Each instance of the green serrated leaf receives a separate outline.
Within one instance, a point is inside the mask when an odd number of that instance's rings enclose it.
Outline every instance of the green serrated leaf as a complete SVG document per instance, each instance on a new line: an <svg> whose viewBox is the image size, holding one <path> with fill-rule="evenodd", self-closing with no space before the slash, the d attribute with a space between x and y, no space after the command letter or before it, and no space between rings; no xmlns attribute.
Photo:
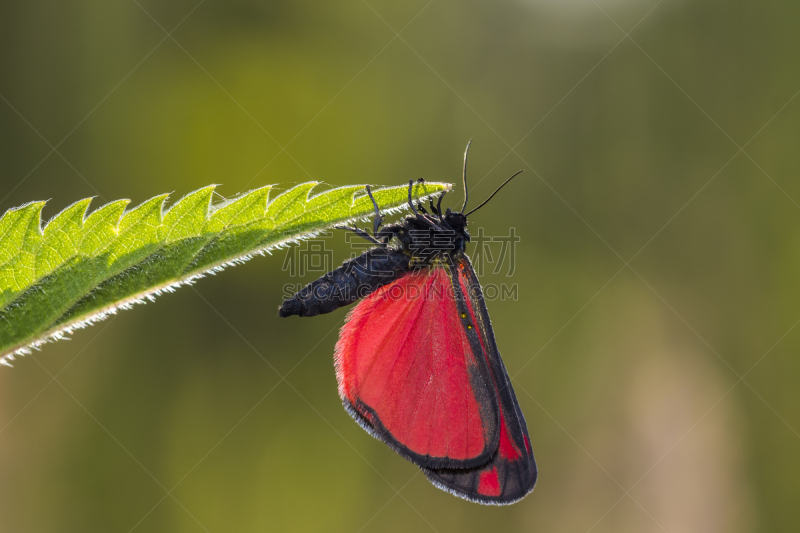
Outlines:
<svg viewBox="0 0 800 533"><path fill-rule="evenodd" d="M18 208L22 213L12 226L9 232L9 260L0 269L0 309L29 286L31 280L35 279L35 258L43 237L40 229L41 223L41 212L45 202L37 202ZM6 248L4 243L0 248Z"/></svg>
<svg viewBox="0 0 800 533"><path fill-rule="evenodd" d="M159 240L166 244L194 236L203 230L207 219L212 195L216 186L212 185L191 193L183 198L180 202L168 210L159 229Z"/></svg>
<svg viewBox="0 0 800 533"><path fill-rule="evenodd" d="M26 235L30 227L40 222L40 214L45 202L35 202L15 209L9 210L6 214L0 221L0 241L3 245L0 249L0 265L4 265L16 257L22 247Z"/></svg>
<svg viewBox="0 0 800 533"><path fill-rule="evenodd" d="M43 237L35 258L35 278L31 279L30 283L47 275L76 254L81 243L84 216L91 201L90 197L77 202L66 208L48 223L43 232Z"/></svg>
<svg viewBox="0 0 800 533"><path fill-rule="evenodd" d="M120 200L105 205L95 211L88 216L84 223L84 237L81 244L80 254L83 256L96 256L102 249L103 251L117 234L117 228L121 217L130 200Z"/></svg>
<svg viewBox="0 0 800 533"><path fill-rule="evenodd" d="M7 211L0 219L0 363L5 363L34 347L101 319L109 313L153 296L275 246L309 237L332 226L371 216L374 210L363 185L334 188L313 194L319 183L311 182L293 187L269 201L270 185L212 205L213 185L187 194L165 212L164 206L168 195L157 196L126 212L128 199L111 202L86 215L91 199L84 199L66 208L41 229L41 212L44 202L36 202ZM407 207L408 185L373 190L374 197L385 212ZM413 199L422 200L448 191L451 186L445 183L424 183L413 186Z"/></svg>

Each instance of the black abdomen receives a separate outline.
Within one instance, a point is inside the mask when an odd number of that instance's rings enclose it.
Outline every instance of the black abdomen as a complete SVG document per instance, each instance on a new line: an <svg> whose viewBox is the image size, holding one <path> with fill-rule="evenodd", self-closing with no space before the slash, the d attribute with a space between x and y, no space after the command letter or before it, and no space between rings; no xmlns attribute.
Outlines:
<svg viewBox="0 0 800 533"><path fill-rule="evenodd" d="M383 286L401 277L408 269L410 257L401 250L381 247L376 247L357 257L344 262L342 266L326 274L317 280L309 284L290 298L284 301L279 309L279 316L284 317L295 315L304 317L328 313L363 298Z"/></svg>

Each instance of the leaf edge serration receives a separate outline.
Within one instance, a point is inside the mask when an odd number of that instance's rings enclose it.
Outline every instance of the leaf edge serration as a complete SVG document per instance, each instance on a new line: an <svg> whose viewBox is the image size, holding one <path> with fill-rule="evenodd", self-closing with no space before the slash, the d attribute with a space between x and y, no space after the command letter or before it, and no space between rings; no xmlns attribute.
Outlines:
<svg viewBox="0 0 800 533"><path fill-rule="evenodd" d="M254 189L215 204L212 200L217 185L212 185L190 192L167 208L168 193L155 196L130 209L129 200L112 201L90 211L92 197L74 202L43 225L40 215L45 202L32 202L8 210L0 219L0 230L4 230L0 243L0 278L0 295L5 295L9 289L2 274L15 265L34 272L34 278L26 285L17 287L12 297L0 301L0 336L5 333L6 322L22 313L26 295L35 293L45 282L58 283L58 269L77 258L96 260L103 251L118 262L107 265L98 281L56 319L46 324L33 324L28 335L23 338L0 339L0 364L9 366L16 356L25 355L47 343L63 338L76 330L87 327L136 304L154 300L158 296L252 258L312 237L333 226L372 218L373 209L363 185L335 187L317 192L321 184L316 181L297 185L270 198L276 187L269 185ZM136 269L141 270L159 259L157 254L180 240L205 239L205 244L194 254L193 259L179 275L122 298L64 319L75 308L107 283ZM195 262L208 247L222 239L230 229L249 225L264 231L264 236L255 244L204 264ZM407 185L394 187L377 185L372 191L384 215L407 209ZM416 200L425 200L448 192L453 185L443 182L415 183L412 196ZM140 245L139 252L149 246L148 251L125 261L113 253L124 237ZM198 226L196 233L185 232L177 236L175 225L188 215ZM10 230L9 217L12 223L25 222L23 238ZM59 247L76 252L70 257L60 257L61 262L53 266L53 257L59 257ZM41 250L46 235L50 237L52 249ZM76 231L73 211L81 212L79 227ZM316 210L305 210L311 204L325 216L312 216ZM36 260L45 252L49 254L47 264ZM99 231L103 231L107 242L97 243ZM17 251L9 253L5 246L19 244ZM57 230L63 230L59 240L49 235ZM187 208L186 202L197 201L195 208ZM156 237L148 243L143 232ZM164 226L175 218L179 219L170 228ZM139 223L147 227L134 233ZM88 251L95 255L85 257L80 254ZM63 224L68 230L50 226ZM349 206L340 205L349 197ZM326 203L326 195L335 200ZM273 207L279 212L271 213Z"/></svg>

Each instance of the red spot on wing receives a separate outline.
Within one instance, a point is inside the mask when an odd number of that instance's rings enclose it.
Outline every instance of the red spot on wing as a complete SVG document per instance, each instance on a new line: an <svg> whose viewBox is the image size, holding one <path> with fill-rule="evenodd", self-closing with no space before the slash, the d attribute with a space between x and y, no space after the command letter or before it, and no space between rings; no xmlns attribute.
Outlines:
<svg viewBox="0 0 800 533"><path fill-rule="evenodd" d="M434 268L410 273L373 293L355 307L342 331L336 350L337 376L341 396L368 418L369 412L358 406L365 406L372 410L390 436L413 453L422 456L455 460L468 460L490 452L486 449L493 439L495 424L488 417L497 415L481 409L473 391L469 373L477 364L453 298L451 281L444 268Z"/></svg>
<svg viewBox="0 0 800 533"><path fill-rule="evenodd" d="M498 454L501 458L510 461L514 461L521 457L521 454L513 442L509 435L509 431L504 417L501 410L501 417L500 436Z"/></svg>
<svg viewBox="0 0 800 533"><path fill-rule="evenodd" d="M494 467L490 470L481 472L479 480L478 491L481 495L495 497L500 495L501 491L497 467Z"/></svg>

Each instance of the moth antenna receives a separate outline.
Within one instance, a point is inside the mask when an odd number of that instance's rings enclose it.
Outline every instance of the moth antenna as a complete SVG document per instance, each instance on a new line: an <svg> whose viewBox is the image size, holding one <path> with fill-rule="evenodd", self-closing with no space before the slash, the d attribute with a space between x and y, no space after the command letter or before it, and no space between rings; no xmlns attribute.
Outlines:
<svg viewBox="0 0 800 533"><path fill-rule="evenodd" d="M476 211L487 203L507 184L515 177L520 174L524 171L524 169L516 172L502 184L485 200L478 206L467 213L464 213L465 216L468 216Z"/></svg>
<svg viewBox="0 0 800 533"><path fill-rule="evenodd" d="M463 213L466 207L468 199L467 176L467 168L468 154L472 139L470 139L467 144L464 155L463 171L462 175L463 177L463 181L464 193L465 197L461 212Z"/></svg>

